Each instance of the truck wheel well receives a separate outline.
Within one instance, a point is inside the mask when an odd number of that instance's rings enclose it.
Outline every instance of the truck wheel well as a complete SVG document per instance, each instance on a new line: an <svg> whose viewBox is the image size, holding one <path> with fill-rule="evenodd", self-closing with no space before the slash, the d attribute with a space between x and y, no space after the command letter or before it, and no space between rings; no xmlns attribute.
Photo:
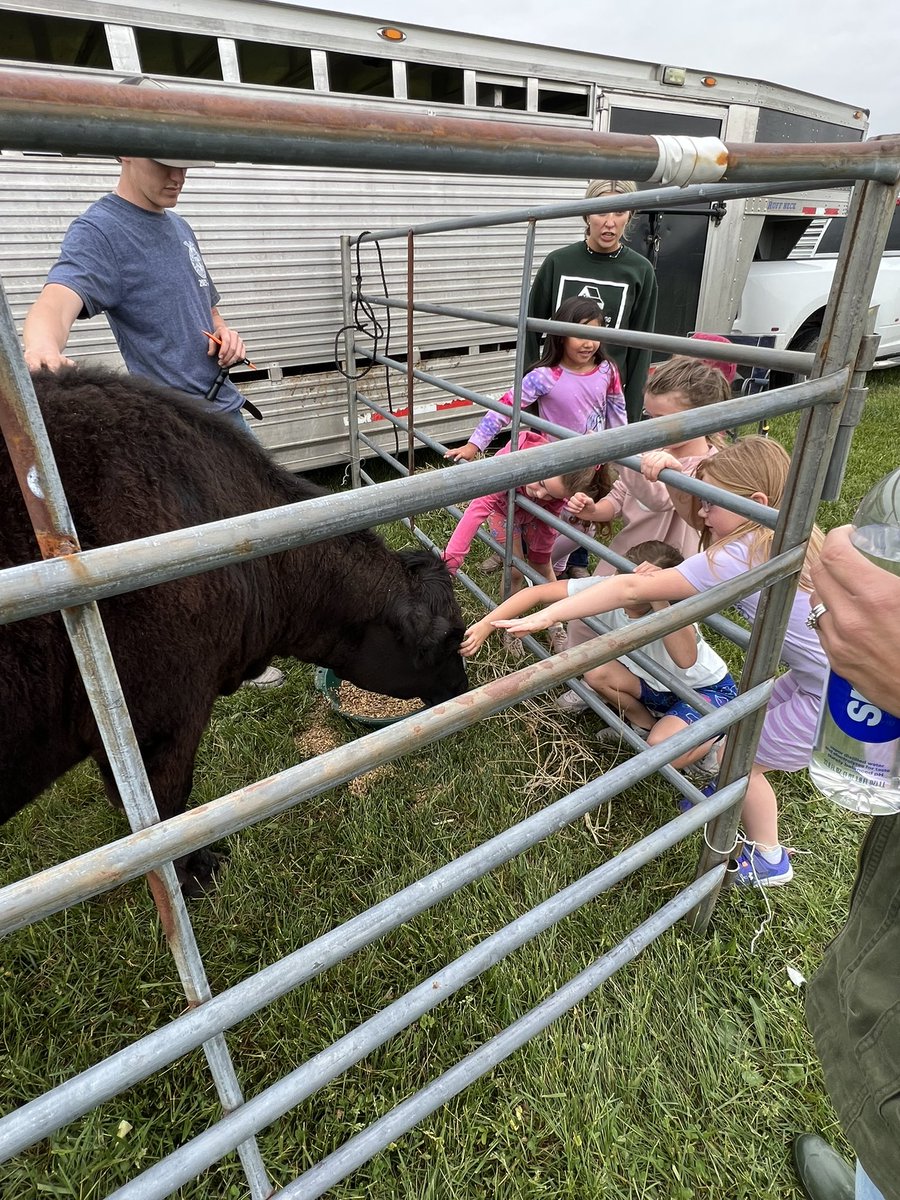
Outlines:
<svg viewBox="0 0 900 1200"><path fill-rule="evenodd" d="M824 308L811 316L797 332L789 345L788 349L803 352L809 352L815 349L821 330L821 325L824 314ZM801 381L806 377L795 373L780 372L772 371L770 375L770 388L787 386Z"/></svg>

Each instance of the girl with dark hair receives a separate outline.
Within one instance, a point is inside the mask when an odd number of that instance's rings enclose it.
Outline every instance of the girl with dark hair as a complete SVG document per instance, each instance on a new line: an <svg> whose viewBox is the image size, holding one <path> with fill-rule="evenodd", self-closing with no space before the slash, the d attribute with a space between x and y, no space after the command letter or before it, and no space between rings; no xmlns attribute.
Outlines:
<svg viewBox="0 0 900 1200"><path fill-rule="evenodd" d="M540 418L581 434L624 425L626 421L624 400L617 366L607 358L599 342L591 338L551 334L537 367L525 375L522 381L522 408L537 405ZM509 423L510 417L489 411L481 420L464 446L449 450L444 457L458 461L472 461ZM553 320L596 328L602 327L602 311L593 300L574 296L562 304L554 315ZM510 389L499 402L512 407L513 393Z"/></svg>
<svg viewBox="0 0 900 1200"><path fill-rule="evenodd" d="M628 227L633 214L629 207L609 212L584 215L584 235L579 241L550 252L543 261L533 281L529 299L528 316L545 320L569 297L589 297L597 300L603 313L601 324L611 328L652 332L655 325L657 301L657 283L652 265L645 256L625 244ZM640 420L642 399L651 359L650 350L635 347L611 346L608 352L617 364L623 382L629 421ZM616 195L628 197L637 190L634 181L599 179L591 182L585 193L586 200ZM525 366L537 362L541 333L529 330L525 336Z"/></svg>

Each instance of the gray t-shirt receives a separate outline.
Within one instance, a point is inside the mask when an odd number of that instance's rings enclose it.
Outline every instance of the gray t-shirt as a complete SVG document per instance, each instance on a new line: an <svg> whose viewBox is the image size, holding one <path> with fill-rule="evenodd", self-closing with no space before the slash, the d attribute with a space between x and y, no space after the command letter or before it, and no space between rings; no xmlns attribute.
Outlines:
<svg viewBox="0 0 900 1200"><path fill-rule="evenodd" d="M206 355L209 344L202 331L212 329L212 309L218 302L218 293L206 269L193 232L185 220L173 212L151 213L112 193L100 198L72 223L63 240L59 259L48 274L48 282L64 285L79 295L83 303L81 320L105 312L129 372L203 398L218 373L217 357ZM234 385L226 379L214 403L222 411L237 410L244 401Z"/></svg>

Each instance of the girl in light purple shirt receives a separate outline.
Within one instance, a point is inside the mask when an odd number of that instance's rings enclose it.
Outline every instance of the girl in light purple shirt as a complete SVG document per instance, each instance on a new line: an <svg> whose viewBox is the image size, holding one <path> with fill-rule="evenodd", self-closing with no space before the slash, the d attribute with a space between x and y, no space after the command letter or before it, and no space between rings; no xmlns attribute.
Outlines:
<svg viewBox="0 0 900 1200"><path fill-rule="evenodd" d="M793 773L806 767L811 755L827 662L816 633L807 627L812 567L818 560L823 534L814 526L787 626L781 656L789 670L778 678L766 708L763 726L744 801L743 822L746 833L744 848L738 860L736 882L741 885L770 886L788 883L794 875L789 856L779 841L777 798L766 776L775 769ZM700 511L711 542L707 549L671 569L617 576L524 618L498 622L498 626L520 635L546 627L550 623L593 615L647 602L683 600L736 576L769 558L773 532L718 505L700 505ZM725 448L699 465L698 476L725 490L769 506L780 506L791 462L785 450L773 439L753 436ZM736 606L751 622L757 613L759 592L738 601ZM673 457L662 465L680 470L679 461Z"/></svg>

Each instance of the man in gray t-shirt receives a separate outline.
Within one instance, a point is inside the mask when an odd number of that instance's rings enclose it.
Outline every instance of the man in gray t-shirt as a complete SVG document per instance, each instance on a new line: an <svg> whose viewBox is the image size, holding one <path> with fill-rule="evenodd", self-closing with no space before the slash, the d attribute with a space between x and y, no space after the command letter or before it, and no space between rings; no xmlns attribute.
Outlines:
<svg viewBox="0 0 900 1200"><path fill-rule="evenodd" d="M206 396L221 366L229 366L247 357L241 336L228 326L217 309L218 293L209 276L191 227L173 211L185 181L187 168L195 164L184 161L122 157L120 178L115 191L101 198L71 224L43 290L26 317L24 329L25 360L32 371L44 366L54 370L71 362L63 353L74 320L105 312L129 371L195 396ZM226 379L214 402L220 411L237 415L243 399L232 383ZM204 336L207 329L221 340L218 346Z"/></svg>
<svg viewBox="0 0 900 1200"><path fill-rule="evenodd" d="M210 164L122 156L120 178L114 192L99 199L71 225L44 288L26 316L23 334L25 360L31 371L75 365L63 352L74 321L105 312L129 372L202 398L207 394L220 369L247 358L243 339L223 319L217 308L218 293L208 274L193 233L186 221L173 213L190 166ZM227 378L213 403L225 418L247 431L240 409L244 399ZM251 684L261 687L277 686L284 679L281 670L271 666ZM218 345L204 336L204 329L216 335Z"/></svg>

